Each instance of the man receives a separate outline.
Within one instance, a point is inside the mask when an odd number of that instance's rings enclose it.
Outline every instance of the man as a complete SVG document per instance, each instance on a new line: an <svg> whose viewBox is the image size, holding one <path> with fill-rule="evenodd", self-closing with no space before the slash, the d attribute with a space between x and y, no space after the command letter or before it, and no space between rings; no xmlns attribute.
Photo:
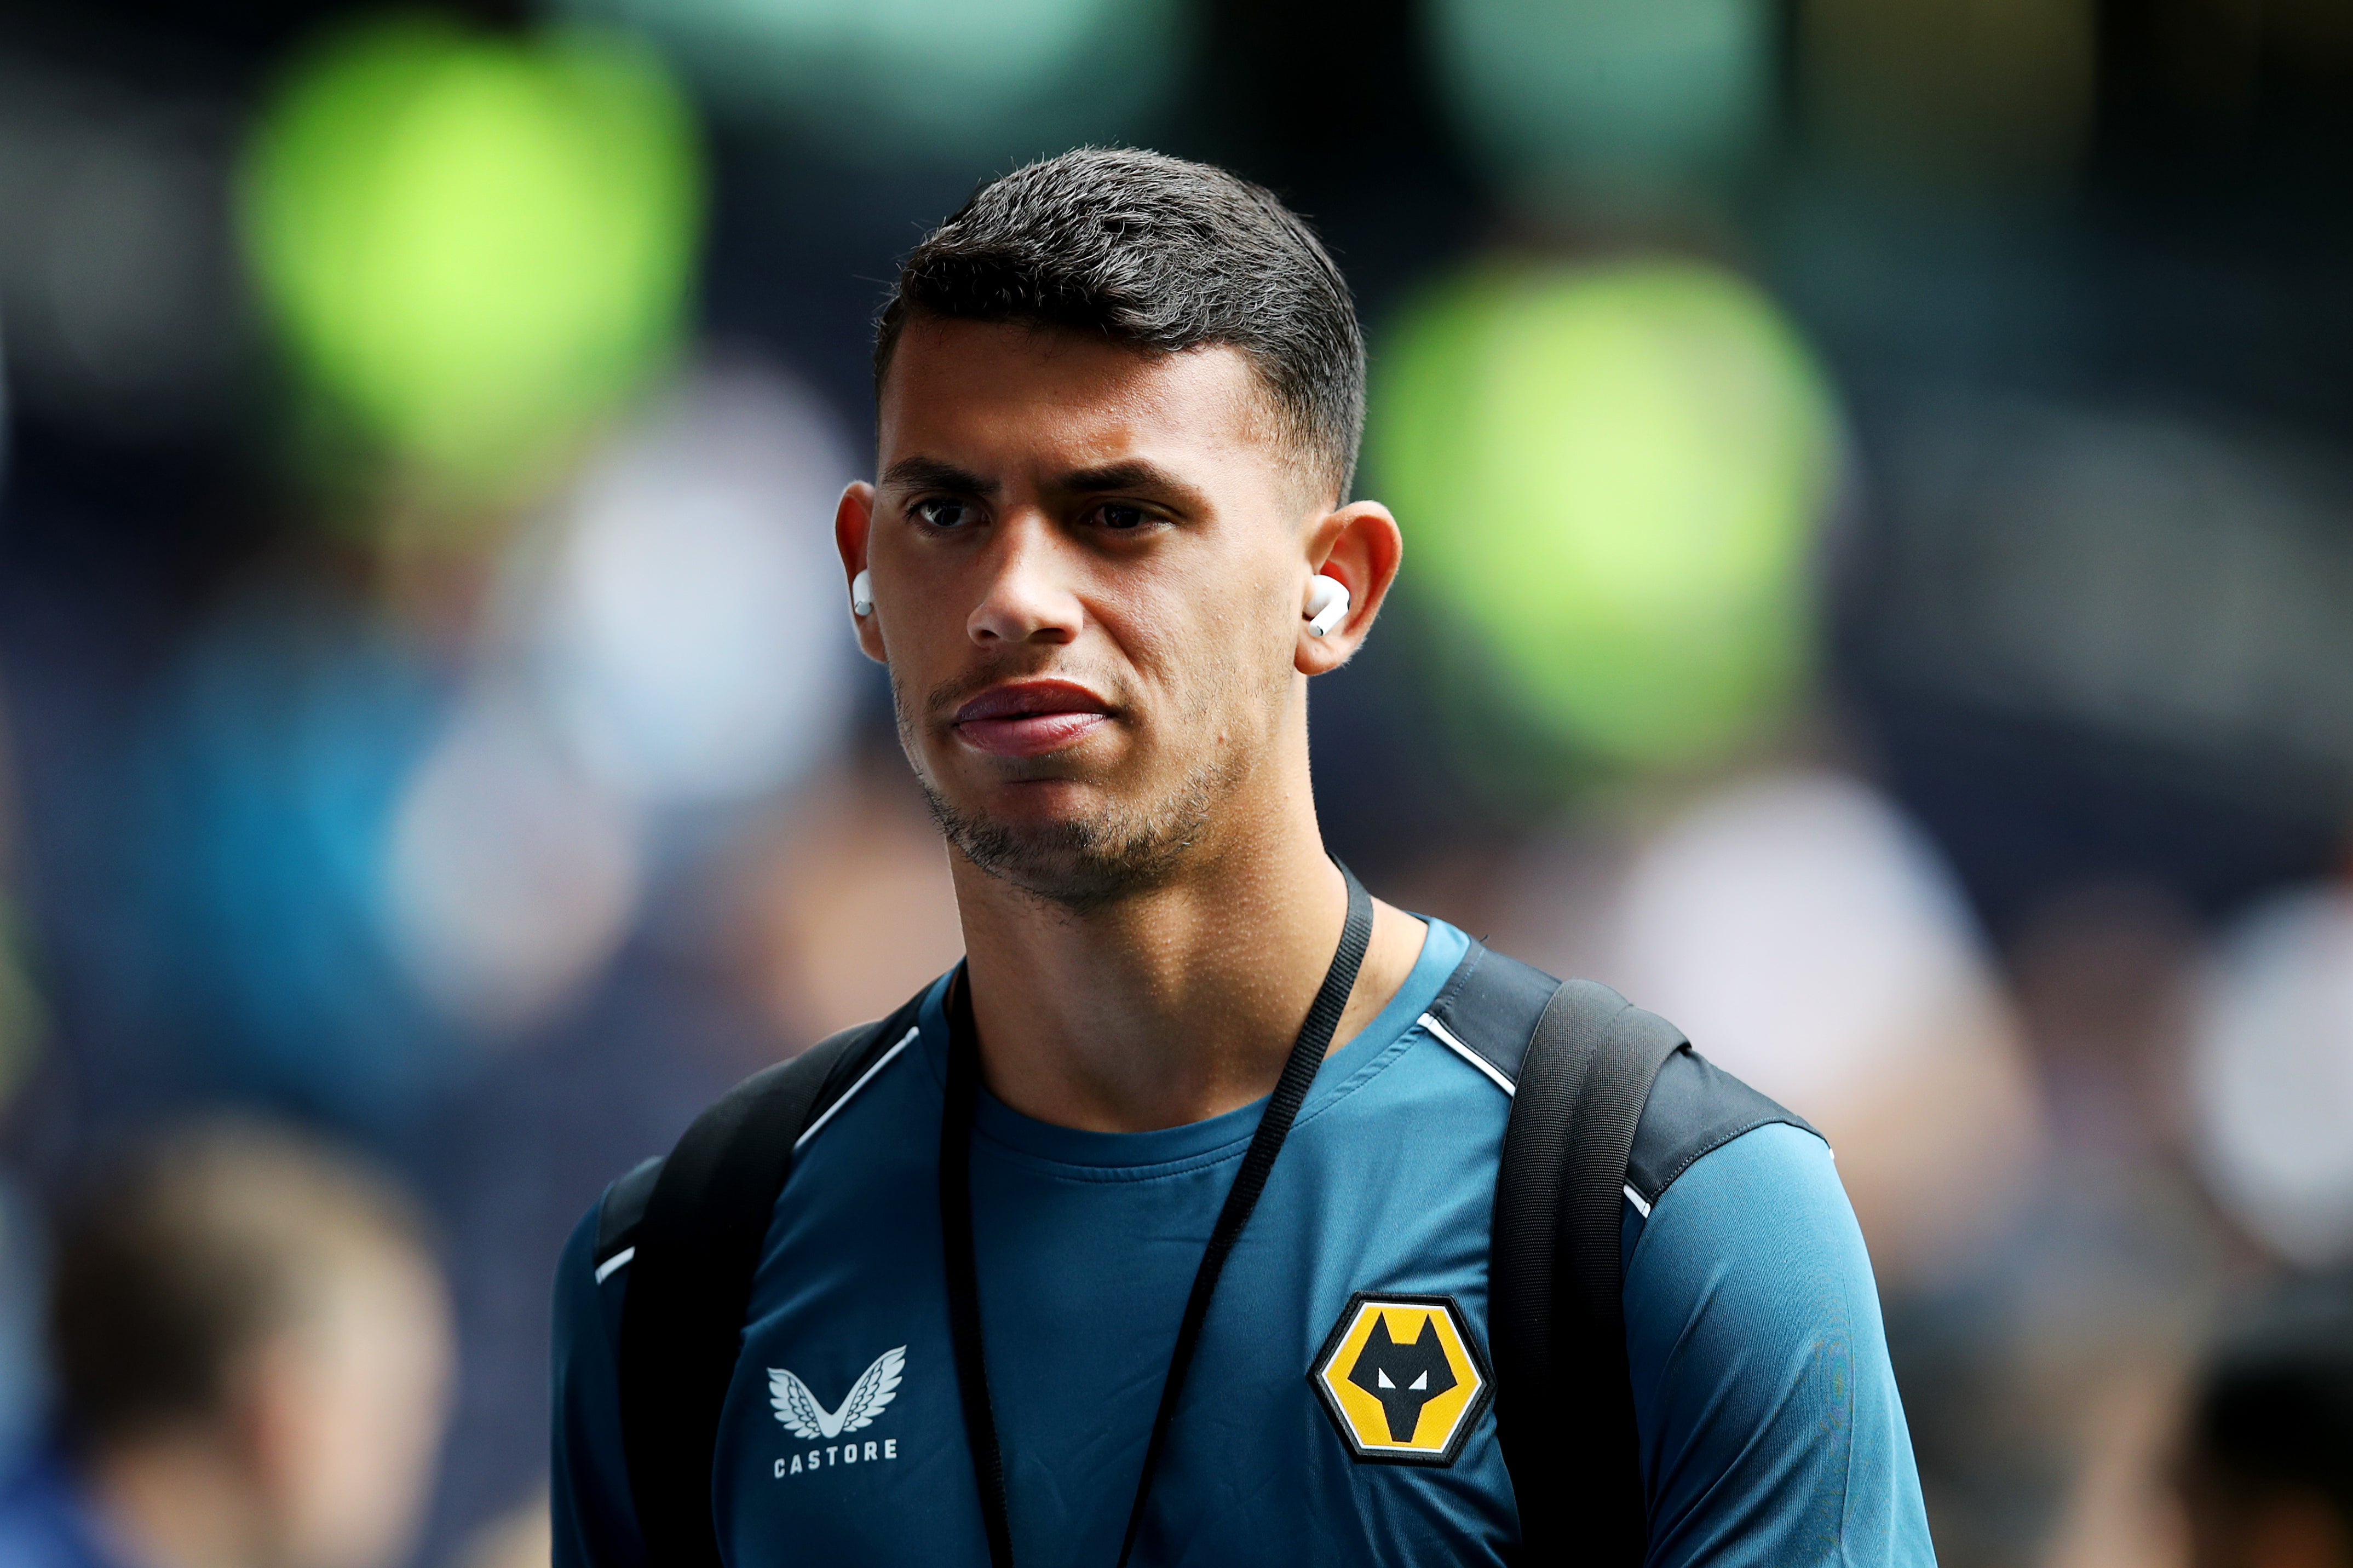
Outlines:
<svg viewBox="0 0 2353 1568"><path fill-rule="evenodd" d="M708 1479L721 1554L731 1563L1497 1563L1515 1550L1520 1514L1488 1396L1489 1229L1512 1084L1487 1047L1525 1037L1549 984L1443 924L1362 899L1322 848L1309 780L1305 686L1360 646L1400 567L1400 528L1381 505L1347 499L1363 412L1363 347L1345 282L1306 227L1269 194L1215 170L1140 152L1080 150L988 184L910 257L878 331L879 479L845 491L835 525L861 647L890 668L903 746L945 835L969 957L923 994L895 1045L804 1134L767 1225ZM1931 1561L1867 1260L1825 1147L1793 1120L1685 1053L1662 1069L1630 1171L1663 1149L1672 1166L1629 1180L1624 1300L1653 1563ZM648 1556L633 1500L616 1358L638 1258L611 1242L616 1207L647 1202L635 1176L586 1221L560 1267L554 1488L558 1563L638 1564ZM1256 1165L1264 1101L1300 1052L1313 1079L1267 1165ZM1683 1134L1737 1100L1718 1147ZM1220 1223L1237 1189L1260 1194L1237 1232ZM1670 1100L1683 1131L1651 1135Z"/></svg>
<svg viewBox="0 0 2353 1568"><path fill-rule="evenodd" d="M311 1143L253 1123L226 1123L182 1132L140 1152L100 1182L59 1227L49 1310L61 1454L18 1479L0 1503L0 1562L26 1568L383 1568L405 1559L418 1521L443 1422L452 1347L442 1281L404 1200L378 1182Z"/></svg>

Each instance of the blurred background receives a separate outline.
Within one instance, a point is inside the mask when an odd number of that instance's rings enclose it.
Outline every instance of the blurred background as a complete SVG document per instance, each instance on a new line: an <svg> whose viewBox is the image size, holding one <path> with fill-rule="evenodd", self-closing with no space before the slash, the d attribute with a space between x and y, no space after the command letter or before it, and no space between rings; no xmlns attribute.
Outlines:
<svg viewBox="0 0 2353 1568"><path fill-rule="evenodd" d="M2181 1455L2200 1349L2242 1302L2353 1261L2353 11L2336 0L567 0L380 12L316 0L93 0L0 16L0 1468L45 1473L60 1392L43 1333L61 1194L189 1119L233 1110L404 1192L432 1258L406 1334L422 1368L454 1323L454 1378L384 1440L439 1456L341 1559L446 1566L543 1563L548 1279L561 1239L598 1191L739 1076L899 1000L960 951L941 852L895 750L881 676L854 657L827 525L840 484L869 473L869 330L900 254L986 176L1086 140L1210 158L1273 186L1321 228L1360 295L1375 377L1361 491L1392 503L1409 535L1406 583L1365 656L1314 692L1320 802L1333 847L1383 892L1552 969L1608 979L1830 1134L1873 1248L1940 1556L1947 1565L2187 1563Z"/></svg>

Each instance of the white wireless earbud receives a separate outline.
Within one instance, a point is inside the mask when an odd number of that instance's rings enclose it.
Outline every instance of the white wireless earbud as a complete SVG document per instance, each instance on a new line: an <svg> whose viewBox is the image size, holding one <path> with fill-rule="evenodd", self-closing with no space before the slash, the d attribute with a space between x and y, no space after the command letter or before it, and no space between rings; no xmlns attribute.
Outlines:
<svg viewBox="0 0 2353 1568"><path fill-rule="evenodd" d="M1311 579L1305 612L1310 618L1308 629L1312 635L1320 638L1337 626L1348 615L1352 604L1350 592L1345 584L1329 575L1319 574Z"/></svg>
<svg viewBox="0 0 2353 1568"><path fill-rule="evenodd" d="M862 569L854 575L850 587L850 605L855 616L862 617L871 615L874 608L871 571Z"/></svg>

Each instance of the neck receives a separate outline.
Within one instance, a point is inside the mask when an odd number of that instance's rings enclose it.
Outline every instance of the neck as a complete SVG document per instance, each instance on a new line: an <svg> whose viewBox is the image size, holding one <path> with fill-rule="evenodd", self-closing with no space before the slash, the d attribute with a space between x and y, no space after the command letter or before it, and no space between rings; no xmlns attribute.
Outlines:
<svg viewBox="0 0 2353 1568"><path fill-rule="evenodd" d="M189 1429L129 1443L96 1458L88 1469L87 1496L99 1526L139 1568L265 1568L270 1560L265 1525L249 1478L213 1433Z"/></svg>
<svg viewBox="0 0 2353 1568"><path fill-rule="evenodd" d="M1248 1104L1271 1091L1329 968L1345 920L1346 889L1306 810L1254 815L1275 827L1243 843L1201 847L1175 879L1130 897L1076 912L1040 902L952 854L985 1081L1009 1106L1038 1120L1091 1131L1137 1131L1194 1122ZM1377 901L1372 942L1331 1047L1336 1049L1370 1022L1403 983L1419 952L1423 925L1411 916Z"/></svg>

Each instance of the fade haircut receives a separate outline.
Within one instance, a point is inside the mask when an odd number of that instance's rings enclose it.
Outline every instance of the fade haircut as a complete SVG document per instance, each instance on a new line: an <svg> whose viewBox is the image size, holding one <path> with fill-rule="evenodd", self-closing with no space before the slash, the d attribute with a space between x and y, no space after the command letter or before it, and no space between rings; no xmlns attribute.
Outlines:
<svg viewBox="0 0 2353 1568"><path fill-rule="evenodd" d="M982 186L910 254L878 324L874 367L877 398L911 313L963 321L1019 322L1090 333L1145 353L1173 353L1208 345L1229 345L1246 355L1269 394L1287 437L1314 464L1338 500L1347 500L1365 416L1365 344L1349 291L1338 268L1305 223L1269 191L1214 167L1135 149L1082 148L1025 166Z"/></svg>

